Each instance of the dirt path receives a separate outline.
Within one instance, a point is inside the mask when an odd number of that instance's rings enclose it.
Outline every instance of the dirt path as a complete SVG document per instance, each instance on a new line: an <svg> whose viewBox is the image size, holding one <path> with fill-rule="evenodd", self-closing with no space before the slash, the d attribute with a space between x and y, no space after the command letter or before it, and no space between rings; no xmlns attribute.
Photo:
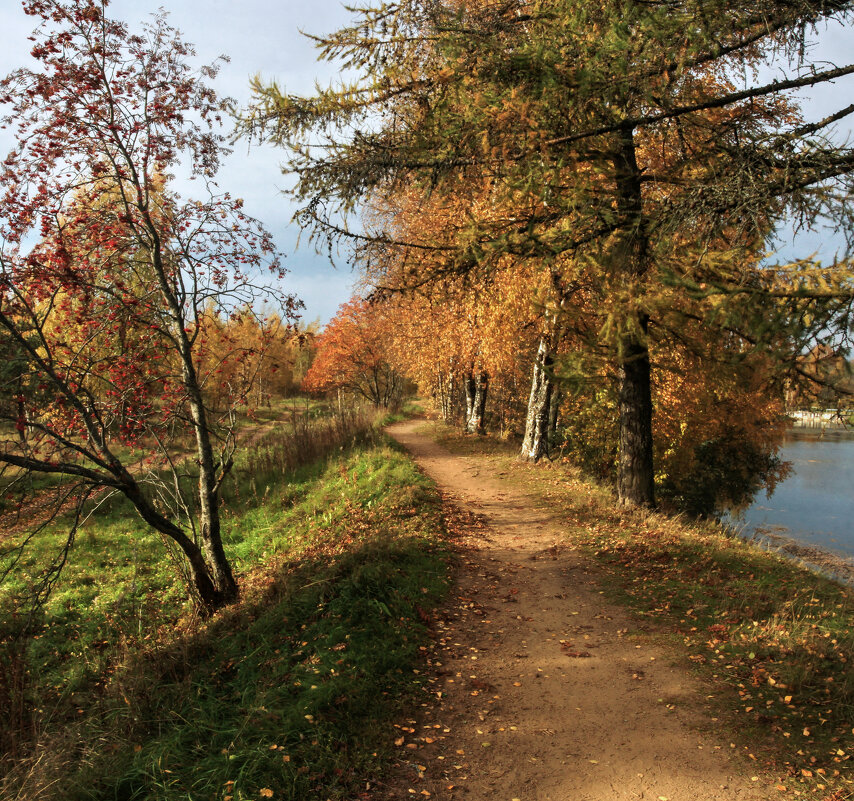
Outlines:
<svg viewBox="0 0 854 801"><path fill-rule="evenodd" d="M604 602L593 579L594 566L564 545L557 517L495 475L490 460L452 455L417 431L421 421L406 421L388 429L457 506L483 517L483 539L463 553L464 567L456 599L444 611L431 660L435 673L436 706L425 705L420 719L400 725L401 770L386 790L389 798L473 799L480 801L611 801L619 798L682 801L723 801L767 798L776 795L760 776L755 780L732 755L729 742L716 740L711 719L704 718L702 690L685 672L670 665L667 654L629 635L637 626L623 610Z"/></svg>

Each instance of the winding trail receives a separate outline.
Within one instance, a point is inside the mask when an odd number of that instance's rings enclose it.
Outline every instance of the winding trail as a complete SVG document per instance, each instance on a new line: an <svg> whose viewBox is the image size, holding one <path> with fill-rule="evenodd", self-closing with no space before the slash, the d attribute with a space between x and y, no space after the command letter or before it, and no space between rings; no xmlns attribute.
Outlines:
<svg viewBox="0 0 854 801"><path fill-rule="evenodd" d="M388 428L458 509L479 516L481 536L462 548L463 569L454 599L442 610L430 659L435 704L424 704L418 719L400 723L398 770L380 790L382 798L472 799L479 801L608 801L631 799L679 801L743 801L775 797L767 778L744 772L750 769L714 731L714 719L707 717L701 686L663 651L630 634L639 627L622 609L607 603L596 588L596 566L568 545L560 524L560 510L550 510L501 479L491 459L453 455L417 431L424 422L413 419Z"/></svg>

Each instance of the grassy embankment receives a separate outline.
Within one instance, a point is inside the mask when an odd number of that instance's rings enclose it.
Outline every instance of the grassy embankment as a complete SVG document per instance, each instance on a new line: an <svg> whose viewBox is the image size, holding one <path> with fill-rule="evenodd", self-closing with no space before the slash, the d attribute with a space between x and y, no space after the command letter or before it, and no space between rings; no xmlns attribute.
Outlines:
<svg viewBox="0 0 854 801"><path fill-rule="evenodd" d="M729 733L729 740L754 764L774 776L781 797L802 796L840 801L854 796L854 591L732 535L714 523L694 523L657 514L618 512L612 492L587 480L568 464L527 465L515 461L517 449L494 439L465 436L439 425L432 430L442 444L457 452L492 457L511 480L559 511L569 545L580 547L599 564L601 587L611 599L630 607L639 624L635 636L663 639L681 662L692 667L705 685L710 716Z"/></svg>
<svg viewBox="0 0 854 801"><path fill-rule="evenodd" d="M353 798L377 772L393 750L386 722L417 689L419 647L427 633L422 618L446 591L449 570L440 505L434 490L407 459L373 428L345 429L321 423L302 427L302 436L272 428L240 458L236 483L225 498L227 547L241 579L242 601L205 623L194 616L163 545L119 501L105 507L81 530L62 579L44 612L43 627L23 651L7 645L0 655L0 702L13 712L0 725L6 751L0 797L11 799L258 799ZM0 591L0 604L25 586L63 535L61 530L32 544L14 577Z"/></svg>

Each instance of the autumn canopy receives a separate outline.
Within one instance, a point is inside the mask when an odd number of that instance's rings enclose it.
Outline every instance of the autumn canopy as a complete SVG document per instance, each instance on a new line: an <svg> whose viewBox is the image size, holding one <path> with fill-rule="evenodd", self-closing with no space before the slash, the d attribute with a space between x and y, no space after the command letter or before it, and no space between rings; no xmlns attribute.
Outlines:
<svg viewBox="0 0 854 801"><path fill-rule="evenodd" d="M524 413L505 423L524 437L523 457L538 460L557 442L554 420L560 409L569 414L564 446L582 457L597 440L598 461L614 476L621 503L652 506L658 488L670 487L664 454L677 446L698 451L709 432L724 462L740 440L756 443L752 469L770 477L783 383L798 376L800 358L817 341L839 349L848 339L852 294L849 261L777 263L766 256L776 228L787 220L810 226L823 216L844 227L850 213L847 188L854 160L851 148L834 137L834 125L853 113L847 105L818 120L804 119L791 93L854 74L854 65L834 66L813 58L812 40L826 26L850 19L849 2L739 3L705 0L665 3L583 3L565 0L521 0L507 3L402 1L358 9L353 24L316 40L322 57L343 64L353 77L307 98L291 95L275 84L255 81L256 101L242 119L246 133L282 144L298 181L293 194L303 205L296 219L319 240L350 242L375 300L401 304L398 317L416 313L419 325L403 324L399 338L416 347L411 370L437 398L471 384L496 388L500 422L527 400ZM692 421L690 409L716 410L717 427ZM436 354L436 331L455 343ZM723 413L729 407L754 410L745 416ZM694 381L671 384L687 368Z"/></svg>

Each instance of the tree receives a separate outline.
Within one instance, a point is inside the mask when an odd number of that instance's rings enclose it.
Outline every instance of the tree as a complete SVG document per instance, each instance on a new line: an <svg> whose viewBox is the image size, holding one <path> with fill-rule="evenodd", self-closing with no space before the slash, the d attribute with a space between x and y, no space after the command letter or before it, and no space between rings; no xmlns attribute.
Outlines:
<svg viewBox="0 0 854 801"><path fill-rule="evenodd" d="M519 384L526 380L532 358L526 351L536 352L536 342L529 342L543 328L549 329L554 318L549 287L541 271L529 261L506 256L498 269L458 273L450 254L455 233L475 205L490 201L471 186L457 186L452 193L435 193L425 198L410 190L372 202L367 222L375 229L391 232L397 241L432 242L417 254L393 247L386 249L366 247L362 264L365 281L375 297L393 301L394 312L389 317L400 370L416 379L424 392L439 398L446 422L454 422L460 411L464 411L464 426L469 433L484 432L487 396L492 396L497 414L491 415L503 432L518 430ZM530 458L527 435L522 454ZM540 372L544 382L551 382L551 373ZM529 412L526 433L531 428Z"/></svg>
<svg viewBox="0 0 854 801"><path fill-rule="evenodd" d="M317 354L303 381L303 388L310 392L347 392L364 399L378 407L387 408L396 406L401 400L405 382L389 360L384 309L360 299L354 299L342 305L316 341Z"/></svg>
<svg viewBox="0 0 854 801"><path fill-rule="evenodd" d="M741 361L718 353L691 353L682 348L674 351L668 361L669 369L658 371L654 387L657 479L660 493L670 506L697 516L709 516L748 505L760 488L772 493L776 484L787 475L790 465L779 460L778 451L787 422L783 407L781 387L774 381L768 360L762 354L746 353ZM737 340L731 340L730 347L740 348ZM709 343L719 351L721 342Z"/></svg>
<svg viewBox="0 0 854 801"><path fill-rule="evenodd" d="M354 82L304 98L286 95L276 86L256 82L257 104L244 119L247 129L292 148L289 166L299 177L295 194L305 202L299 220L321 237L353 236L339 219L363 203L417 189L426 197L473 184L481 198L441 241L397 238L392 230L361 233L363 250L397 248L410 263L430 248L444 252L445 271L496 270L505 256L535 260L553 281L557 305L615 376L620 434L617 487L622 504L654 505L654 463L651 345L656 327L678 309L689 320L701 315L720 337L737 336L751 348L774 350L776 363L792 365L806 329L812 338L843 335L852 297L849 265L780 265L775 271L757 268L757 258L785 213L809 224L821 213L843 224L850 216L845 181L854 165L852 150L829 137L833 124L854 112L849 105L818 121L804 122L785 93L852 75L854 65L829 66L812 59L809 37L821 25L850 19L851 2L741 3L705 0L656 3L526 0L504 3L406 0L361 10L355 24L318 40L322 58L339 59L360 73ZM772 62L784 75L762 84L753 69ZM583 315L571 308L584 295Z"/></svg>
<svg viewBox="0 0 854 801"><path fill-rule="evenodd" d="M143 520L176 546L187 564L191 590L208 613L236 599L238 589L222 544L219 492L233 465L235 408L246 388L234 387L227 408L215 416L206 400L204 314L212 308L226 315L253 304L261 293L293 315L296 302L257 283L262 266L282 275L270 237L229 195L214 195L212 181L224 148L215 127L225 106L204 81L216 74L215 66L194 72L187 63L193 52L160 13L137 34L105 14L106 0L25 0L24 11L39 20L32 51L40 70L20 69L0 82L0 99L8 108L2 123L16 131L18 147L2 162L0 222L4 244L0 258L0 332L24 363L23 379L41 395L20 394L17 406L0 405L0 421L26 430L26 439L0 434L0 466L13 485L30 473L60 476L53 514L73 501L80 514L91 495L104 490L123 494ZM168 187L168 174L182 164L210 191L206 200L184 201ZM62 550L34 593L41 601L58 576L74 538L76 521ZM8 570L28 540L49 523L35 521L28 536L4 555ZM27 252L27 245L35 235L40 241Z"/></svg>
<svg viewBox="0 0 854 801"><path fill-rule="evenodd" d="M832 348L826 345L820 345L813 348L799 360L799 371L801 378L806 380L792 381L788 387L786 395L787 409L792 410L808 407L837 408L850 407L854 393L853 366L841 350Z"/></svg>
<svg viewBox="0 0 854 801"><path fill-rule="evenodd" d="M760 488L770 492L787 473L788 465L779 459L778 451L787 423L782 401L783 392L770 360L763 354L749 351L735 336L723 343L716 337L706 338L704 350L698 348L704 338L702 330L691 332L690 347L678 342L657 342L652 349L655 454L657 493L667 509L705 517L747 504ZM619 383L594 360L562 358L557 368L567 388L563 423L559 432L562 453L598 479L612 479L617 469L619 430L615 413Z"/></svg>
<svg viewBox="0 0 854 801"><path fill-rule="evenodd" d="M301 365L310 354L302 352L309 346L305 331L301 334L278 314L258 311L249 306L242 306L226 314L215 308L207 308L199 321L201 348L201 372L205 375L204 396L209 407L221 415L237 403L246 404L249 411L269 405L273 397L285 398L299 389L304 369Z"/></svg>

